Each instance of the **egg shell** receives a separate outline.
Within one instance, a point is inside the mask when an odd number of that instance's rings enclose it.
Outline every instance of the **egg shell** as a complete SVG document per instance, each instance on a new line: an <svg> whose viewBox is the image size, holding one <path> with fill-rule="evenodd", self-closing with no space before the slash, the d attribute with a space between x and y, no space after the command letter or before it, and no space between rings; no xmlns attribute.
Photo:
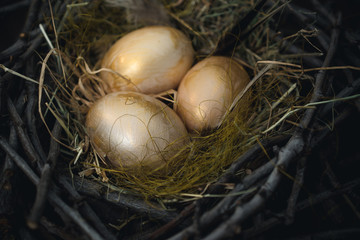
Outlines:
<svg viewBox="0 0 360 240"><path fill-rule="evenodd" d="M115 92L107 95L97 101L90 109L86 118L86 128L92 145L102 159L107 159L111 165L117 168L131 168L146 167L153 169L163 166L173 155L189 141L188 133L183 123L177 114L169 107L160 101L152 97L140 93L130 92Z"/></svg>
<svg viewBox="0 0 360 240"><path fill-rule="evenodd" d="M180 115L189 131L201 131L207 129L213 129L219 125L234 99L239 93L249 82L249 76L243 67L236 61L228 57L216 56L211 56L199 62L189 70L181 82L178 89L175 107L176 111Z"/></svg>
<svg viewBox="0 0 360 240"><path fill-rule="evenodd" d="M174 28L165 26L150 26L136 30L125 35L116 42L107 52L103 58L101 65L104 68L108 68L118 72L121 76L105 71L101 71L101 78L107 82L114 91L135 91L150 94L154 94L176 88L181 80L193 63L194 55L194 51L190 39L180 31Z"/></svg>

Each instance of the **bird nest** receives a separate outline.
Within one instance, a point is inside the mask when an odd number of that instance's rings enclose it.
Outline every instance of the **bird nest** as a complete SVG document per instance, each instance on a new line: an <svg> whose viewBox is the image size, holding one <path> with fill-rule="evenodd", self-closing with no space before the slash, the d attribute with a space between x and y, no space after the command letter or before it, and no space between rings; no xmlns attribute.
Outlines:
<svg viewBox="0 0 360 240"><path fill-rule="evenodd" d="M114 0L74 1L42 1L32 0L0 6L0 12L9 15L26 10L27 16L19 38L0 53L1 134L0 139L1 155L0 232L3 239L21 238L79 239L184 239L281 238L315 236L353 237L359 235L359 178L355 167L355 158L359 155L356 145L350 136L357 136L359 116L359 48L355 47L358 40L351 17L344 17L348 10L334 1L324 5L315 0L307 4L281 0L263 1L238 0L212 1L189 0L183 1L118 1ZM149 25L168 25L180 30L192 40L197 62L209 56L227 56L235 59L244 66L251 80L245 89L236 99L221 125L215 129L191 135L192 141L175 155L170 172L132 172L112 169L98 157L87 136L84 120L90 105L110 91L99 76L100 60L112 43L128 32ZM168 93L160 97L171 107L173 95Z"/></svg>

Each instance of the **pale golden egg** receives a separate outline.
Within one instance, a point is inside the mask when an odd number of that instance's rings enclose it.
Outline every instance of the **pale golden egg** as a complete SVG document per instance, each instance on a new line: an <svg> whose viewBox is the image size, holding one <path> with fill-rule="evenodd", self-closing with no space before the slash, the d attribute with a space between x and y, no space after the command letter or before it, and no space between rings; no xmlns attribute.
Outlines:
<svg viewBox="0 0 360 240"><path fill-rule="evenodd" d="M228 57L212 56L201 61L191 68L182 80L178 89L177 98L175 107L178 114L180 115L188 129L192 131L201 131L205 129L211 129L217 127L229 108L234 99L241 90L245 88L249 81L249 76L243 67L236 61Z"/></svg>
<svg viewBox="0 0 360 240"><path fill-rule="evenodd" d="M189 137L186 129L183 123L177 114L169 107L160 101L152 97L140 93L130 92L118 92L109 94L98 100L90 109L86 118L86 128L92 145L102 159L107 159L112 166L117 167L131 168L146 167L153 169L163 166L173 155L189 141Z"/></svg>
<svg viewBox="0 0 360 240"><path fill-rule="evenodd" d="M101 72L101 78L110 84L111 88L115 91L135 91L150 94L158 93L176 88L181 80L193 63L194 51L190 39L185 36L182 32L174 28L165 26L152 26L139 29L129 33L118 40L108 51L105 55L101 64L103 68L108 68L120 74L119 75L105 71Z"/></svg>

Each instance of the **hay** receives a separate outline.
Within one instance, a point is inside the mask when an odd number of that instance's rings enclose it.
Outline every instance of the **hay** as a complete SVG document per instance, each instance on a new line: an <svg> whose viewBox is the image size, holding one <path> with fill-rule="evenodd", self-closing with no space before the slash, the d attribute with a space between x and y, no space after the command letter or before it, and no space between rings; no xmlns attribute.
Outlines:
<svg viewBox="0 0 360 240"><path fill-rule="evenodd" d="M156 197L165 200L184 200L185 194L199 194L207 185L216 181L230 164L257 142L278 134L291 134L291 129L297 124L302 112L300 108L308 98L299 94L302 81L307 81L312 78L301 72L300 62L293 58L285 59L279 53L279 43L269 36L269 29L274 23L270 16L282 8L278 6L259 13L254 19L248 29L252 29L244 40L235 45L229 54L246 66L249 74L254 78L245 95L235 106L218 129L193 136L191 145L185 147L171 159L169 166L170 174L140 172L136 174L123 170L110 170L105 162L98 158L88 141L84 125L84 118L88 109L94 101L109 92L109 87L97 76L100 59L111 43L128 32L142 26L130 20L128 9L121 7L111 7L100 1L95 1L89 4L70 5L60 25L59 37L60 49L66 62L63 66L65 77L56 76L57 88L53 93L57 103L52 112L61 123L68 136L65 145L69 145L72 150L77 152L70 164L73 173L89 177L98 181L107 181L115 188L142 195L146 198ZM172 18L171 24L179 28L191 37L198 61L216 50L216 45L229 30L237 19L251 9L253 1L229 1L225 3L203 4L197 1L187 1L177 6L164 2L165 9ZM270 70L261 75L257 75L266 64L271 64ZM298 110L289 113L295 106Z"/></svg>
<svg viewBox="0 0 360 240"><path fill-rule="evenodd" d="M23 32L13 45L0 53L0 107L1 117L0 154L3 160L0 173L0 234L0 239L29 238L89 239L202 239L263 238L335 237L340 238L357 236L359 187L360 181L357 169L358 145L353 139L359 133L359 51L351 17L341 18L337 8L329 8L331 4L341 6L337 1L329 1L328 5L322 5L316 0L311 1L310 10L291 4L283 0L219 0L143 1L139 0L47 1L32 0L22 2L31 6ZM252 80L244 93L239 94L218 129L192 135L192 143L184 148L169 162L167 174L117 171L109 169L106 162L99 158L90 144L84 126L84 116L93 102L110 91L105 83L98 77L99 61L106 50L117 39L138 27L161 23L178 28L191 38L196 51L196 62L210 55L226 55L235 58L244 65ZM173 91L158 97L171 106L173 102ZM19 9L19 5L15 3L0 9L6 15L6 9Z"/></svg>

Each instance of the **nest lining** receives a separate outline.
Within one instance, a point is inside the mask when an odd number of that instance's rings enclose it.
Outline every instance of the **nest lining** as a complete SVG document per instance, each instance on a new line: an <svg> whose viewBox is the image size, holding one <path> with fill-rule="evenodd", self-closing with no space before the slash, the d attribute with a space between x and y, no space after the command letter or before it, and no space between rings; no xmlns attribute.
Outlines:
<svg viewBox="0 0 360 240"><path fill-rule="evenodd" d="M85 131L81 123L81 111L76 111L69 105L72 95L64 93L67 88L72 90L76 83L76 71L81 72L83 64L76 65L76 56L86 56L92 68L96 65L97 54L90 54L90 47L83 51L75 46L62 56L63 61L71 60L64 64L67 74L65 84L55 85L57 80L63 80L63 75L57 59L51 56L47 62L49 67L43 85L52 101L44 93L42 104L47 124L51 126L55 115L57 119L50 138L42 122L34 125L38 110L34 108L37 97L34 82L37 77L35 63L40 55L33 54L34 49L45 58L49 45L42 43L43 35L36 29L30 31L30 26L38 14L37 2L41 13L49 14L48 3L33 0L29 17L25 32L30 32L28 41L21 39L8 49L0 54L0 59L5 60L0 80L1 110L2 115L0 145L4 162L1 174L0 209L0 235L11 236L50 236L67 239L71 238L114 239L118 237L128 239L163 239L173 234L172 239L201 237L215 239L227 239L240 235L245 239L261 236L268 239L295 237L333 237L353 239L359 234L358 227L359 178L355 167L358 154L356 142L349 140L349 135L356 136L358 129L358 91L360 86L356 66L342 66L360 62L354 53L358 52L348 34L352 32L341 23L345 34L339 35L339 15L324 11L329 9L312 1L319 14L319 20L298 10L293 18L313 22L321 31L313 31L319 40L317 44L309 44L312 33L291 27L283 46L279 43L273 48L268 48L279 38L272 21L258 26L264 30L256 36L264 36L260 41L252 35L257 31L252 31L238 47L232 49L237 58L241 59L251 75L255 77L263 65L271 62L275 66L258 80L251 90L261 93L262 98L252 103L258 118L268 120L262 126L259 141L228 167L220 177L214 176L215 182L210 181L196 189L161 198L163 205L143 201L144 194L136 199L137 192L101 182L101 177L91 171L88 177L67 177L68 166L63 165L67 157L69 162L77 160L77 164L70 167L75 174L87 168L83 164L87 150L86 135L80 136ZM57 19L65 24L66 3L58 3L51 7ZM190 36L198 26L191 26L185 15L174 22ZM51 17L44 26L51 39L57 39L52 33ZM82 23L75 6L70 14L76 23ZM209 55L212 49L202 48L198 55L199 59ZM128 16L121 26L132 28L142 24L128 22ZM68 35L58 34L62 52ZM70 146L61 148L62 153L57 164L59 141ZM299 64L299 56L310 69L302 68L289 63ZM287 14L302 8L292 5L283 12ZM196 5L207 1L192 1L194 9L198 10L204 6ZM317 57L321 48L326 54L325 61ZM75 36L70 24L62 28ZM45 188L50 181L61 188ZM81 12L90 17L91 8L85 8ZM15 152L17 139L21 141L21 148ZM312 53L310 57L302 52L304 47ZM318 72L315 80L306 73ZM35 228L40 225L41 230L34 232L26 227ZM287 55L280 54L284 45L287 49ZM329 60L341 67L330 67ZM178 204L179 200L192 202L189 204ZM254 44L262 41L269 44L264 46ZM26 218L27 222L19 223L18 218ZM278 96L273 95L270 89L277 90ZM36 199L28 196L35 196L34 184L37 188ZM121 8L127 14L133 10ZM275 58L262 56L266 52ZM19 117L25 107L26 115ZM25 53L20 52L27 43ZM251 136L257 136L257 132L250 132ZM38 135L46 141L39 142ZM332 130L340 125L340 131ZM295 106L288 103L294 99ZM49 102L48 107L44 107L44 102ZM316 89L312 93L313 81ZM319 93L326 94L327 98L322 97ZM171 207L171 211L161 209ZM275 135L281 139L272 139ZM194 37L194 41L202 42Z"/></svg>
<svg viewBox="0 0 360 240"><path fill-rule="evenodd" d="M182 199L189 194L199 194L209 184L216 181L229 165L253 145L264 139L280 134L284 135L289 134L298 121L302 111L290 112L294 107L298 110L308 100L307 96L300 96L300 88L304 81L312 80L312 78L298 70L302 69L299 60L292 58L286 59L279 54L280 44L268 34L270 28L274 23L270 16L274 13L274 9L259 13L253 20L251 26L256 26L242 41L235 45L228 54L238 60L246 67L250 77L256 77L263 67L272 64L272 69L261 75L227 117L220 128L194 137L191 145L183 148L174 158L170 167L173 171L165 177L161 174L132 174L126 171L112 170L102 163L89 144L83 124L85 115L89 106L100 97L106 94L109 90L105 83L98 77L95 70L99 68L99 61L111 43L128 32L147 24L138 20L135 24L128 15L135 14L140 11L121 7L109 7L106 3L96 2L69 11L62 27L62 31L58 33L65 62L64 68L67 76L64 83L59 83L55 95L58 105L54 107L59 116L64 116L68 118L60 120L68 135L67 144L79 153L71 160L71 167L75 173L79 171L82 176L91 176L99 181L109 181L113 188L122 189L142 195L147 198L157 197L163 199ZM167 4L161 5L173 19L163 24L169 24L180 28L192 39L198 61L204 57L212 55L218 42L226 35L238 14L245 14L251 7L251 1L241 1L235 4L230 1L226 4L208 6L200 4L195 1L189 1L179 7ZM72 163L83 163L79 170L75 170ZM257 23L264 20L264 16L270 17L261 26ZM228 11L233 11L230 16Z"/></svg>

